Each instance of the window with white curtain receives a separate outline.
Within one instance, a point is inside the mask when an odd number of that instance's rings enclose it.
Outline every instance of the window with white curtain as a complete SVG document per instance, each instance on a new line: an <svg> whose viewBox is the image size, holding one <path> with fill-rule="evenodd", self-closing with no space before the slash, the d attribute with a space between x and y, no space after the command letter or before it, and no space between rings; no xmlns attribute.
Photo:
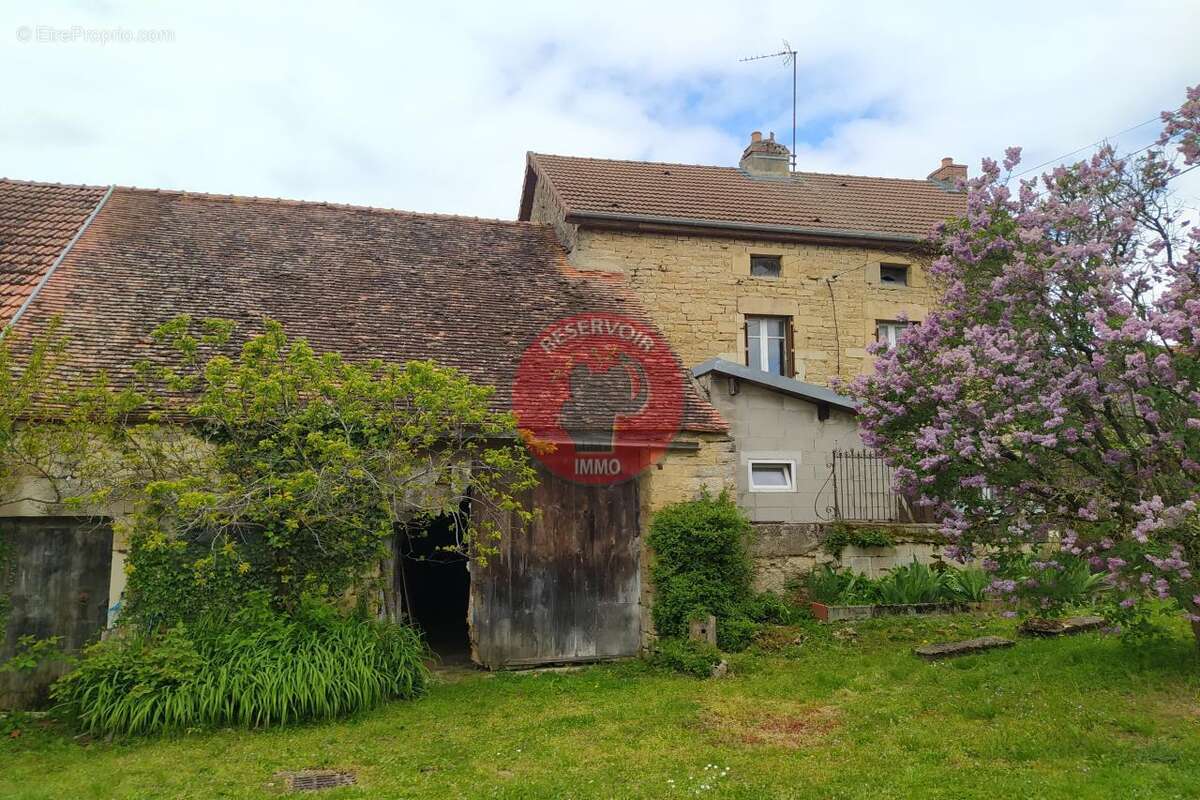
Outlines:
<svg viewBox="0 0 1200 800"><path fill-rule="evenodd" d="M778 375L789 376L788 329L789 320L785 317L746 316L746 362L748 366Z"/></svg>
<svg viewBox="0 0 1200 800"><path fill-rule="evenodd" d="M895 348L902 332L908 327L910 323L901 321L887 321L879 320L877 324L876 336L877 340L885 344L887 350L891 350Z"/></svg>

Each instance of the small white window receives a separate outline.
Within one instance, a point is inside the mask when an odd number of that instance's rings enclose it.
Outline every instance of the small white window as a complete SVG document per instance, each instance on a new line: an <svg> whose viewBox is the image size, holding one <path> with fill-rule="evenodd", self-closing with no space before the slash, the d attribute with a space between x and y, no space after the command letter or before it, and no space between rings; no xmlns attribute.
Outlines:
<svg viewBox="0 0 1200 800"><path fill-rule="evenodd" d="M795 491L795 461L777 461L756 460L748 462L750 492L790 492Z"/></svg>
<svg viewBox="0 0 1200 800"><path fill-rule="evenodd" d="M891 350L896 347L900 336L910 323L898 321L877 321L877 329L876 336L877 340L885 344L887 350Z"/></svg>
<svg viewBox="0 0 1200 800"><path fill-rule="evenodd" d="M889 286L908 286L908 266L901 264L885 264L880 264L880 281L882 285Z"/></svg>

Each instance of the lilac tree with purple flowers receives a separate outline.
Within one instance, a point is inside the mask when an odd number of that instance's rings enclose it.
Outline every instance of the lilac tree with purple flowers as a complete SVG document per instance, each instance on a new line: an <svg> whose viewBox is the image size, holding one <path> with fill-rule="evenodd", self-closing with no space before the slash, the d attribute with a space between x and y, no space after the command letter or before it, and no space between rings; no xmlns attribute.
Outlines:
<svg viewBox="0 0 1200 800"><path fill-rule="evenodd" d="M1179 109L1163 114L1164 128L1155 145L1127 158L1105 145L1089 159L1010 186L1021 151L1012 147L1001 165L985 159L981 176L970 181L967 214L937 231L939 252L929 271L942 292L939 307L920 325L909 327L894 350L877 353L876 370L851 386L860 401L865 440L894 464L898 487L937 509L958 553L1003 552L1049 538L1062 542L1060 552L1105 573L1113 592L1127 609L1146 597L1177 598L1200 637L1200 445L1200 228L1176 207L1171 180L1200 164L1200 85ZM1055 557L1048 557L1022 585L998 581L997 589L1036 593L1054 580Z"/></svg>

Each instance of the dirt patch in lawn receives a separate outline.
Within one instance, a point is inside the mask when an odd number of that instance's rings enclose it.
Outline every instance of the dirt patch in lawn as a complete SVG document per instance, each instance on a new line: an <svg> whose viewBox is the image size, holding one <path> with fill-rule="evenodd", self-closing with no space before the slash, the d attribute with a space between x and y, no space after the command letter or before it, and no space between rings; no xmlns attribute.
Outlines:
<svg viewBox="0 0 1200 800"><path fill-rule="evenodd" d="M771 700L754 703L740 701L734 704L724 703L701 712L701 726L723 741L752 745L765 745L796 749L817 745L841 725L840 710L833 706L790 705Z"/></svg>

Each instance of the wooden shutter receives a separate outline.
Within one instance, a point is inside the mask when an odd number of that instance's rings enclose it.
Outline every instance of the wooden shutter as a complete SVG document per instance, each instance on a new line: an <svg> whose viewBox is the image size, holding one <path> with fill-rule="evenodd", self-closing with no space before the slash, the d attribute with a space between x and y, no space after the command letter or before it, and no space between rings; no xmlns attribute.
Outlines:
<svg viewBox="0 0 1200 800"><path fill-rule="evenodd" d="M786 364L785 368L787 377L794 377L796 373L795 362L795 350L794 341L793 318L788 316L785 324L786 348Z"/></svg>
<svg viewBox="0 0 1200 800"><path fill-rule="evenodd" d="M743 329L744 333L744 363L748 366L757 366L751 364L749 360L750 356L749 316L744 319Z"/></svg>

